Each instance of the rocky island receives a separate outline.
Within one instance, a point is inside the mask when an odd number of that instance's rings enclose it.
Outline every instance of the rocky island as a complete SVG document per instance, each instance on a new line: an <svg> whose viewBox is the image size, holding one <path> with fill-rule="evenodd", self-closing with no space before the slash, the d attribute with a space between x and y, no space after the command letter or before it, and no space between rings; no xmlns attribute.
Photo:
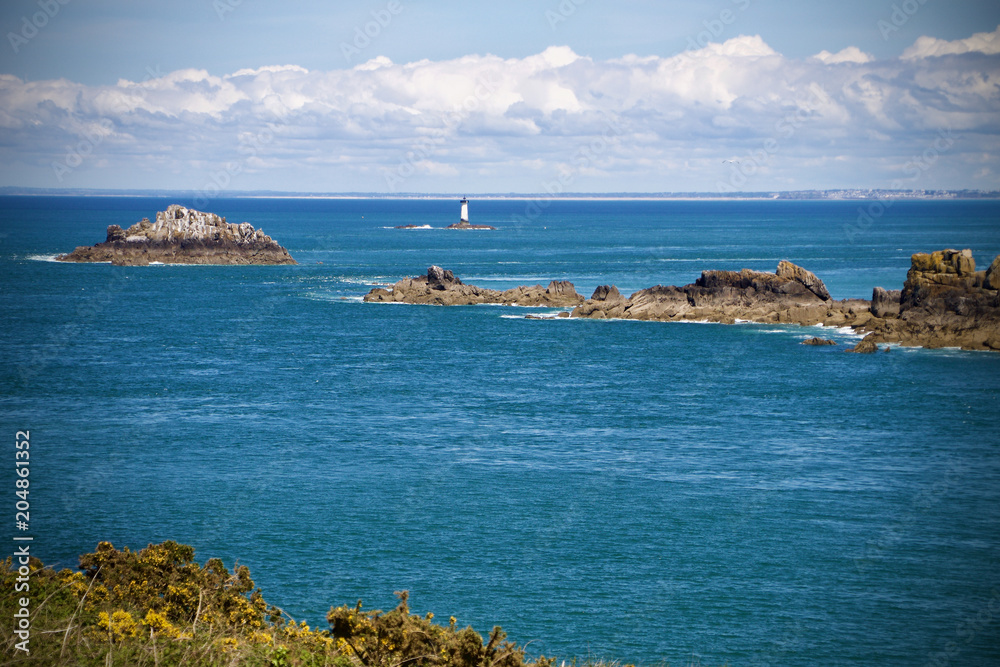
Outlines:
<svg viewBox="0 0 1000 667"><path fill-rule="evenodd" d="M118 225L109 225L106 240L93 246L80 246L70 253L55 257L59 262L108 262L123 266L139 266L157 262L168 264L297 264L286 249L249 223L234 224L215 214L198 211L174 204L156 214L155 223L146 218L124 230Z"/></svg>
<svg viewBox="0 0 1000 667"><path fill-rule="evenodd" d="M498 304L573 308L571 318L665 321L748 322L849 327L866 336L853 351L873 352L881 342L933 348L956 347L973 350L1000 350L1000 256L984 271L977 271L970 250L948 250L914 254L903 290L889 291L875 286L872 299L834 300L821 280L811 272L788 261L780 262L774 274L746 269L739 271L704 271L694 283L683 286L654 286L624 297L614 285L600 285L589 299L584 300L567 281L553 281L547 286L519 287L500 292L468 285L440 267L431 267L426 276L401 280L389 289L376 288L363 298L370 302L384 301L444 305ZM814 345L826 343L815 338Z"/></svg>
<svg viewBox="0 0 1000 667"><path fill-rule="evenodd" d="M518 287L503 291L498 291L465 284L450 271L437 266L431 266L426 275L400 280L389 289L381 288L372 289L363 299L367 302L389 302L436 305L476 305L481 304L562 307L571 307L584 303L584 297L576 292L572 283L565 281L551 281L547 288L540 285Z"/></svg>

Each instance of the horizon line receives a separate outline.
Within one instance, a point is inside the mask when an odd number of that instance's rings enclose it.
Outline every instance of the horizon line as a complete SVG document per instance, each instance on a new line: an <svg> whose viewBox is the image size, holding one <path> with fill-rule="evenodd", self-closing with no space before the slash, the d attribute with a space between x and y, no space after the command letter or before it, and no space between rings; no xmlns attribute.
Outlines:
<svg viewBox="0 0 1000 667"><path fill-rule="evenodd" d="M723 193L702 191L618 192L573 192L555 193L508 192L474 193L469 198L504 200L746 200L852 200L859 201L898 198L917 199L1000 199L1000 190L986 190L969 188L905 189L881 188L829 188L819 189L740 191ZM295 199L446 199L461 198L466 195L438 192L408 192L392 193L359 191L325 192L266 190L236 190L207 197L203 192L181 189L105 188L50 188L1 186L0 196L50 196L115 197L163 196L194 197L201 199L284 198Z"/></svg>

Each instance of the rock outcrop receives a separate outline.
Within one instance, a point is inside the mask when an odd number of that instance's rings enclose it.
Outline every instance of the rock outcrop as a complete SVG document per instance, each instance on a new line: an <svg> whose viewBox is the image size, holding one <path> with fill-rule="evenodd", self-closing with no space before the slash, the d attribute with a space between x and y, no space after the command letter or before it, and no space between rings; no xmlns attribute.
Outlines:
<svg viewBox="0 0 1000 667"><path fill-rule="evenodd" d="M782 260L779 264L776 271L776 275L780 278L800 283L807 289L824 301L828 301L832 298L824 284L816 275L786 260Z"/></svg>
<svg viewBox="0 0 1000 667"><path fill-rule="evenodd" d="M988 270L976 272L971 250L946 249L928 254L918 253L911 256L911 266L899 297L898 314L893 316L890 309L882 318L873 320L866 328L875 343L893 342L908 346L936 347L957 347L980 350L1000 350L1000 292L993 286L1000 282L1000 257L995 258ZM877 307L873 298L873 314Z"/></svg>
<svg viewBox="0 0 1000 667"><path fill-rule="evenodd" d="M1000 292L993 286L1000 283L1000 257L994 260L988 270L976 272L971 250L947 250L914 254L903 290L890 291L876 286L871 301L860 299L834 300L820 278L789 261L780 262L775 273L752 271L706 271L692 284L681 286L657 286L640 290L627 298L613 285L600 285L586 301L567 281L553 281L547 286L522 286L501 292L464 284L450 272L433 265L424 276L399 281L389 289L376 288L363 298L370 302L395 302L449 305L494 304L534 306L573 307L572 318L672 321L751 322L848 327L865 336L851 352L866 353L877 351L880 343L898 343L905 346L952 347L979 350L1000 350ZM816 338L803 343L809 345L827 345L835 342Z"/></svg>
<svg viewBox="0 0 1000 667"><path fill-rule="evenodd" d="M145 219L124 230L119 225L109 225L106 240L93 246L80 246L69 254L57 256L56 260L68 262L110 262L117 265L147 265L153 262L180 264L296 264L289 252L260 230L248 223L232 224L215 214L198 211L173 204L168 209L157 213L155 223Z"/></svg>
<svg viewBox="0 0 1000 667"><path fill-rule="evenodd" d="M878 351L878 346L874 334L867 334L862 340L857 343L855 347L846 351L851 353L868 354L874 353Z"/></svg>
<svg viewBox="0 0 1000 667"><path fill-rule="evenodd" d="M781 261L775 274L745 269L738 271L704 271L695 283L680 287L660 285L638 291L626 300L615 287L599 287L591 298L573 311L573 316L600 319L614 317L626 319L672 321L706 321L730 323L740 320L772 323L827 324L838 326L863 324L870 316L870 303L861 300L833 301L823 282L812 273L787 261Z"/></svg>
<svg viewBox="0 0 1000 667"><path fill-rule="evenodd" d="M619 318L623 316L628 302L620 293L616 286L601 285L597 288L589 300L576 308L571 316L576 317L586 317L598 319L613 318Z"/></svg>
<svg viewBox="0 0 1000 667"><path fill-rule="evenodd" d="M472 305L485 304L554 307L571 307L583 303L584 297L577 293L572 283L565 281L551 281L547 288L540 285L517 287L503 291L493 290L465 284L450 271L437 266L430 266L426 275L400 280L390 288L374 288L363 298L367 302L390 302L438 305Z"/></svg>

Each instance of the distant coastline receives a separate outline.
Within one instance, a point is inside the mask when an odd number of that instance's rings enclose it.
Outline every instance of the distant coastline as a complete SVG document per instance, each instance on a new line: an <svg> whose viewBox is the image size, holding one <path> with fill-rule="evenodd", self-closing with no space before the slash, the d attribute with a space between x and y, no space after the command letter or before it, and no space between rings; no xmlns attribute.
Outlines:
<svg viewBox="0 0 1000 667"><path fill-rule="evenodd" d="M649 193L636 192L576 193L480 193L469 195L479 200L503 200L526 201L538 200L597 201L859 201L891 199L896 200L1000 200L1000 191L988 191L968 189L942 190L917 189L907 190L853 188L840 189L714 193L712 192L671 192ZM454 193L397 193L355 192L333 193L265 191L233 191L219 195L219 198L244 199L357 199L424 200L454 199ZM204 197L203 193L181 190L55 189L9 187L0 187L0 196L127 197L150 197L183 198Z"/></svg>

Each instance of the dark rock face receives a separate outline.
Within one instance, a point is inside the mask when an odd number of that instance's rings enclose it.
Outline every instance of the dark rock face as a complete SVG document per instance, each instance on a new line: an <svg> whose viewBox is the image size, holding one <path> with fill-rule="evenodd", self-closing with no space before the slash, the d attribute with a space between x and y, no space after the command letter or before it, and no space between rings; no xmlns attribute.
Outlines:
<svg viewBox="0 0 1000 667"><path fill-rule="evenodd" d="M81 246L68 254L57 257L58 261L75 262L110 262L116 265L147 265L152 262L188 264L296 264L288 251L258 229L248 223L232 224L214 214L197 211L173 204L168 209L157 214L155 224L145 219L124 230L119 225L109 225L106 240L93 246Z"/></svg>
<svg viewBox="0 0 1000 667"><path fill-rule="evenodd" d="M997 256L993 261L988 269L985 271L984 276L983 287L987 289L996 290L1000 290L1000 256Z"/></svg>
<svg viewBox="0 0 1000 667"><path fill-rule="evenodd" d="M367 302L391 302L438 305L465 305L490 304L555 307L575 306L583 302L584 298L576 292L574 286L569 281L551 281L547 288L540 285L516 287L502 292L465 284L450 271L432 265L426 275L400 280L389 289L377 288L372 290L363 298Z"/></svg>
<svg viewBox="0 0 1000 667"><path fill-rule="evenodd" d="M898 317L900 310L901 290L895 290L889 291L879 287L874 287L871 305L871 312L874 317L883 319Z"/></svg>
<svg viewBox="0 0 1000 667"><path fill-rule="evenodd" d="M790 262L784 260L779 263L775 274L780 278L800 283L824 301L831 301L831 296L822 281L812 273Z"/></svg>
<svg viewBox="0 0 1000 667"><path fill-rule="evenodd" d="M432 266L428 269L427 276L427 286L433 290L445 290L451 287L462 284L460 280L456 279L452 271L443 269L437 266Z"/></svg>

